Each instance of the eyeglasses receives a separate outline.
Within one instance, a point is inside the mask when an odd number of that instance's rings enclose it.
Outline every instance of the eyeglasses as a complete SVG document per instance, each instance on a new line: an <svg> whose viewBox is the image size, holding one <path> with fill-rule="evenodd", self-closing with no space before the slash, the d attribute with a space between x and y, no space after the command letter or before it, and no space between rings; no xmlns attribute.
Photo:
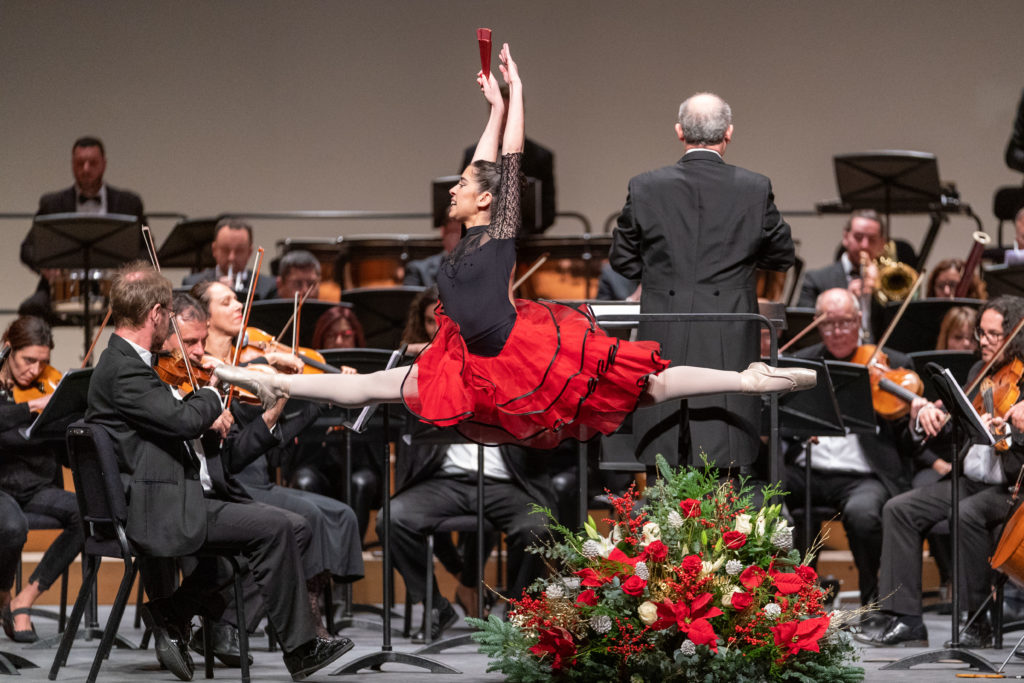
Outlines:
<svg viewBox="0 0 1024 683"><path fill-rule="evenodd" d="M975 329L974 334L974 339L980 342L983 338L987 338L990 343L999 343L1004 339L1005 335L1003 332L992 332L979 329Z"/></svg>
<svg viewBox="0 0 1024 683"><path fill-rule="evenodd" d="M860 321L857 319L843 319L841 320L833 320L822 322L819 327L822 334L829 336L839 333L848 333L859 328Z"/></svg>

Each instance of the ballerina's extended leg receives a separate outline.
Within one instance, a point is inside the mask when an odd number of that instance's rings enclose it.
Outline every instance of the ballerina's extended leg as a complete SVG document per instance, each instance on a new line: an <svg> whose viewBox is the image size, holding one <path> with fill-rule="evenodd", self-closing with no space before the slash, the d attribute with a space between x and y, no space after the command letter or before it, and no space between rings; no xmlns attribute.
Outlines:
<svg viewBox="0 0 1024 683"><path fill-rule="evenodd" d="M650 404L699 396L728 393L759 394L807 389L815 386L817 377L813 370L798 368L775 368L756 361L742 372L721 370L692 366L673 366L650 378L645 395L644 404Z"/></svg>
<svg viewBox="0 0 1024 683"><path fill-rule="evenodd" d="M286 375L255 372L241 368L224 365L215 369L214 374L224 381L252 392L260 398L265 408L281 397L291 397L315 401L332 403L345 407L359 407L373 403L397 402L401 400L403 380L411 373L408 381L415 382L415 368L402 367L365 374Z"/></svg>

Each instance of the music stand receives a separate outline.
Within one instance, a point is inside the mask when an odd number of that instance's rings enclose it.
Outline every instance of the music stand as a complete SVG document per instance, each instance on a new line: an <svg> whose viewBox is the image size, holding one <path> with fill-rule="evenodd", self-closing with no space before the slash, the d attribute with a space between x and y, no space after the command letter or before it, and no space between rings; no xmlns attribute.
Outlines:
<svg viewBox="0 0 1024 683"><path fill-rule="evenodd" d="M960 298L931 298L910 302L898 324L893 330L885 346L906 353L930 350L934 349L944 317L951 308L958 306L968 307L978 310L984 302L976 299ZM889 302L883 312L881 329L887 329L903 302Z"/></svg>
<svg viewBox="0 0 1024 683"><path fill-rule="evenodd" d="M996 265L983 267L983 278L987 286L990 299L1005 294L1019 297L1024 296L1024 265L1013 265L1000 264Z"/></svg>
<svg viewBox="0 0 1024 683"><path fill-rule="evenodd" d="M269 299L252 302L249 322L250 326L259 328L273 335L280 334L286 324L293 315L295 302L291 299ZM351 304L332 302L312 299L308 299L303 303L300 313L299 346L313 347L313 337L318 320L329 309L336 306L351 308ZM277 340L290 347L292 336L292 325L290 324L283 337Z"/></svg>
<svg viewBox="0 0 1024 683"><path fill-rule="evenodd" d="M36 438L63 441L66 437L66 426L83 417L87 407L87 395L93 368L70 369L62 376L46 406L30 425L19 430L25 439Z"/></svg>
<svg viewBox="0 0 1024 683"><path fill-rule="evenodd" d="M7 675L20 675L18 669L31 668L40 668L36 664L25 658L9 652L4 652L0 651L0 674Z"/></svg>
<svg viewBox="0 0 1024 683"><path fill-rule="evenodd" d="M836 181L841 201L852 209L882 209L887 217L892 213L913 213L928 212L942 205L942 192L935 154L903 150L880 150L861 153L835 155L833 159Z"/></svg>
<svg viewBox="0 0 1024 683"><path fill-rule="evenodd" d="M814 308L800 307L787 307L785 312L787 324L786 329L787 335L780 335L780 345L784 345L790 339L807 327L816 317ZM789 348L794 351L823 342L817 328L808 333Z"/></svg>
<svg viewBox="0 0 1024 683"><path fill-rule="evenodd" d="M812 447L811 436L842 436L847 434L828 367L824 362L787 357L779 357L778 367L811 369L817 372L818 383L809 390L791 393L778 397L779 431L804 441L805 464L804 469L804 508L805 553L813 537L813 507L811 498ZM767 432L768 412L766 403L762 414L762 432Z"/></svg>
<svg viewBox="0 0 1024 683"><path fill-rule="evenodd" d="M92 338L92 314L90 301L92 280L92 269L116 267L139 256L140 240L126 239L125 233L138 225L137 217L121 214L98 214L56 213L36 216L27 238L30 244L35 268L68 268L83 269L85 274L83 290L84 338L84 347L87 354Z"/></svg>
<svg viewBox="0 0 1024 683"><path fill-rule="evenodd" d="M950 444L950 462L952 466L950 526L952 563L951 592L951 608L952 634L949 648L927 651L906 657L881 667L882 670L908 669L918 664L931 663L952 659L964 662L974 669L985 671L997 671L989 661L960 645L959 610L959 482L961 458L973 444L993 446L994 438L983 425L971 402L966 396L950 371L931 364L928 368L936 389L951 417L952 427L952 438ZM966 443L960 447L961 434L966 438Z"/></svg>
<svg viewBox="0 0 1024 683"><path fill-rule="evenodd" d="M382 601L383 605L382 640L381 650L358 658L333 672L329 675L353 675L365 668L371 668L379 671L384 663L398 663L422 668L432 673L451 673L456 674L460 672L440 662L415 654L394 651L391 642L391 614L390 607L392 574L390 532L391 521L390 517L391 501L390 447L388 410L382 411L384 439L381 450L383 463L383 476L382 489L384 493L381 515L381 526L383 530L382 547ZM357 422L365 424L376 408L378 403L364 407ZM404 352L404 348L397 352L389 352L388 368L393 367ZM353 423L345 424L351 432Z"/></svg>
<svg viewBox="0 0 1024 683"><path fill-rule="evenodd" d="M211 251L211 245L214 238L217 219L212 218L182 220L174 226L170 234L158 250L158 259L162 267L189 267L193 273L217 265Z"/></svg>
<svg viewBox="0 0 1024 683"><path fill-rule="evenodd" d="M363 328L367 347L395 348L399 346L410 306L414 298L426 288L417 286L400 286L383 288L359 288L342 292L341 300L351 304Z"/></svg>
<svg viewBox="0 0 1024 683"><path fill-rule="evenodd" d="M934 363L941 367L950 369L954 377L961 386L966 386L968 382L970 369L978 362L978 356L974 352L966 351L957 351L940 350L936 351L924 351L914 352L909 354L914 366L922 380L923 386L922 396L931 401L935 401L938 397L931 374L924 370L929 363Z"/></svg>

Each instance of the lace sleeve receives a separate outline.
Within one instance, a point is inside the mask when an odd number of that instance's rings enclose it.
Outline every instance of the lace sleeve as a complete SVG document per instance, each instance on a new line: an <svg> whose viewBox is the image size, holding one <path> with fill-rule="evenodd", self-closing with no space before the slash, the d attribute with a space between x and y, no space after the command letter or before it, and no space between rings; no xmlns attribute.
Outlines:
<svg viewBox="0 0 1024 683"><path fill-rule="evenodd" d="M501 159L502 172L501 183L497 203L492 212L492 221L486 233L493 239L513 239L517 237L521 226L521 197L525 179L522 173L522 153L504 154Z"/></svg>

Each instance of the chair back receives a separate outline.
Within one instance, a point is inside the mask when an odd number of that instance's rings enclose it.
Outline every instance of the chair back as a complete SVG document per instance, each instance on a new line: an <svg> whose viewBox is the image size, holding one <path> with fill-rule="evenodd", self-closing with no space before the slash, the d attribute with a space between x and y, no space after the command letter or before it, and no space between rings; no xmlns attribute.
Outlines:
<svg viewBox="0 0 1024 683"><path fill-rule="evenodd" d="M66 433L69 461L86 537L87 553L90 545L95 546L97 553L108 554L111 541L116 541L120 548L122 557L132 554L124 529L127 518L126 499L112 440L103 427L80 420L70 425Z"/></svg>

